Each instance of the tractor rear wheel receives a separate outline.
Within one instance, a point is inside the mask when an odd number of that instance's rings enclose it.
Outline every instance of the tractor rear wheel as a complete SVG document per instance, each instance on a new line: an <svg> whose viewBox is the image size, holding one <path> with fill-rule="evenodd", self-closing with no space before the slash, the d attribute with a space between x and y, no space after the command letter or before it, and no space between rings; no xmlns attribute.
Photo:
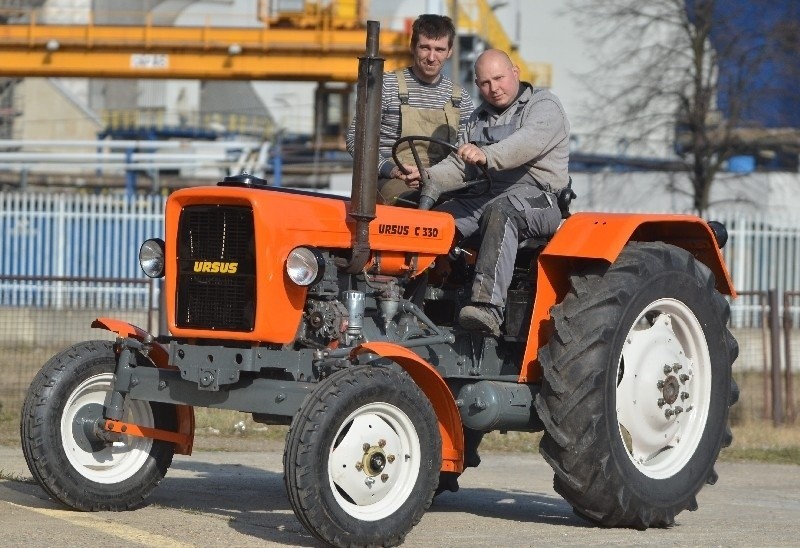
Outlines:
<svg viewBox="0 0 800 548"><path fill-rule="evenodd" d="M733 440L728 425L729 408L738 398L738 390L730 374L739 347L726 326L730 305L715 288L713 273L684 250L664 243L629 243L613 265L589 267L571 277L571 290L560 304L553 308L554 336L538 355L544 372L543 388L536 401L536 409L547 427L539 450L555 471L554 486L579 515L605 526L618 526L642 529L654 526L671 526L678 512L697 509L696 496L705 483L713 484L717 477L713 467L721 449Z"/></svg>
<svg viewBox="0 0 800 548"><path fill-rule="evenodd" d="M357 366L337 373L322 382L306 401L290 427L284 454L284 480L290 502L299 520L319 540L334 546L391 546L400 544L412 527L418 523L429 506L438 483L441 464L441 440L436 416L428 399L406 373L375 366Z"/></svg>
<svg viewBox="0 0 800 548"><path fill-rule="evenodd" d="M114 380L116 360L113 344L107 341L90 341L74 345L53 357L44 365L31 385L23 407L21 426L21 446L30 471L42 487L57 501L73 509L87 511L117 511L130 509L140 505L166 474L174 454L174 446L167 442L121 434L108 441L101 439L94 434L94 425L102 418L104 402ZM162 403L128 400L125 404L123 420L141 426L175 431L177 422L174 406Z"/></svg>

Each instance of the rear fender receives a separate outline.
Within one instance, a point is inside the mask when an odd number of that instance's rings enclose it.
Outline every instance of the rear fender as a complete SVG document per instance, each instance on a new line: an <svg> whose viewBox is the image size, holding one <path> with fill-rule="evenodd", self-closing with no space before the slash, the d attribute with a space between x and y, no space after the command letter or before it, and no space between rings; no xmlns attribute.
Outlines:
<svg viewBox="0 0 800 548"><path fill-rule="evenodd" d="M442 471L459 473L463 471L464 465L464 441L462 425L459 412L449 388L446 383L433 366L406 348L392 343L380 342L370 342L361 345L352 351L354 355L370 352L391 360L401 366L411 377L429 399L437 416L442 440Z"/></svg>
<svg viewBox="0 0 800 548"><path fill-rule="evenodd" d="M186 405L175 405L179 433L185 435L186 443L175 443L177 454L192 455L195 420L193 407ZM150 334L146 331L127 322L109 318L97 318L90 325L94 328L99 328L116 333L119 337L132 338L141 342ZM169 356L163 345L153 342L148 358L159 368L172 369L168 364Z"/></svg>
<svg viewBox="0 0 800 548"><path fill-rule="evenodd" d="M569 290L569 277L577 265L589 261L601 261L607 264L613 263L629 241L655 242L660 241L685 249L712 271L715 277L717 290L726 295L736 296L732 282L712 231L703 220L696 216L671 214L642 214L576 213L567 219L539 256L536 296L527 345L518 382L539 382L542 372L537 359L538 349L545 345L552 333L550 318L550 308L561 301Z"/></svg>

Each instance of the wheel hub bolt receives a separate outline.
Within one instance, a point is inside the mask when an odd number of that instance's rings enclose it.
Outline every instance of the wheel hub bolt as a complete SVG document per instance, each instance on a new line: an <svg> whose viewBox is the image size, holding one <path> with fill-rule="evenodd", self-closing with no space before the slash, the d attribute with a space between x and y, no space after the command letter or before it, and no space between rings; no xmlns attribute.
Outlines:
<svg viewBox="0 0 800 548"><path fill-rule="evenodd" d="M682 392L681 395L681 399L684 400L688 399L689 397L689 393L687 392Z"/></svg>
<svg viewBox="0 0 800 548"><path fill-rule="evenodd" d="M668 374L672 372L672 367L669 365L664 365L664 367L663 369L665 374Z"/></svg>
<svg viewBox="0 0 800 548"><path fill-rule="evenodd" d="M679 377L681 381L681 382L685 383L689 378L690 377L686 374L681 374Z"/></svg>
<svg viewBox="0 0 800 548"><path fill-rule="evenodd" d="M394 462L395 458L395 456L393 455L388 455L387 458L387 460L390 464Z"/></svg>
<svg viewBox="0 0 800 548"><path fill-rule="evenodd" d="M376 473L382 471L386 463L384 455L381 453L374 453L370 458L369 465L370 469L376 472Z"/></svg>
<svg viewBox="0 0 800 548"><path fill-rule="evenodd" d="M363 465L361 462L357 462L355 465L356 470L361 471L363 470Z"/></svg>
<svg viewBox="0 0 800 548"><path fill-rule="evenodd" d="M683 408L680 406L676 406L674 412L675 416L676 416L683 412Z"/></svg>
<svg viewBox="0 0 800 548"><path fill-rule="evenodd" d="M680 392L680 384L678 380L675 376L671 375L663 381L663 384L661 390L661 396L665 402L671 405L677 400Z"/></svg>
<svg viewBox="0 0 800 548"><path fill-rule="evenodd" d="M671 408L666 410L665 411L665 417L668 419L675 414L673 410Z"/></svg>
<svg viewBox="0 0 800 548"><path fill-rule="evenodd" d="M382 448L385 447L386 444L386 440L382 439L381 438L378 442L378 446Z"/></svg>
<svg viewBox="0 0 800 548"><path fill-rule="evenodd" d="M665 384L663 380L659 380L658 382L657 380L657 387L658 389L662 389L663 388Z"/></svg>
<svg viewBox="0 0 800 548"><path fill-rule="evenodd" d="M662 398L658 398L657 403L658 406L662 408L665 403L665 400Z"/></svg>
<svg viewBox="0 0 800 548"><path fill-rule="evenodd" d="M382 482L386 482L389 478L388 474L385 473L381 475L381 480Z"/></svg>
<svg viewBox="0 0 800 548"><path fill-rule="evenodd" d="M676 372L682 368L682 365L679 363L675 363L674 365L673 363L672 369L675 373Z"/></svg>
<svg viewBox="0 0 800 548"><path fill-rule="evenodd" d="M364 453L367 453L369 450L371 446L369 443L364 443L362 447Z"/></svg>

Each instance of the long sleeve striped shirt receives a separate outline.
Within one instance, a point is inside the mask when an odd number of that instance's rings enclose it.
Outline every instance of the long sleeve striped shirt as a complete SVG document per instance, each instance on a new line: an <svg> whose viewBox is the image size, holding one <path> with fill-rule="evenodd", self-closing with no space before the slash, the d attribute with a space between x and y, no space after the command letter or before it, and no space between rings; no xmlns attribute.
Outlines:
<svg viewBox="0 0 800 548"><path fill-rule="evenodd" d="M395 72L386 72L383 76L381 118L380 129L378 167L379 177L388 178L395 164L391 156L392 147L401 134L400 100L397 76ZM453 85L451 80L442 76L436 84L429 84L421 81L416 78L410 68L405 68L403 72L409 92L408 104L413 108L434 109L441 109L451 100ZM459 138L462 134L467 121L474 108L472 99L467 91L462 87L459 122ZM346 136L346 146L349 153L353 156L355 145L355 119L352 120Z"/></svg>

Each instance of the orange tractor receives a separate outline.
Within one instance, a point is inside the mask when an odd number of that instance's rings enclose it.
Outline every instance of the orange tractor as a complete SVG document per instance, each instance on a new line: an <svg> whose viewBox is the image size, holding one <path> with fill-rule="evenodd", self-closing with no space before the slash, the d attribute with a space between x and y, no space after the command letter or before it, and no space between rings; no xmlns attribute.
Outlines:
<svg viewBox="0 0 800 548"><path fill-rule="evenodd" d="M285 487L296 516L315 537L335 546L400 544L440 491L457 489L457 476L479 463L477 449L484 433L494 431L544 432L539 451L554 470L554 487L581 516L601 525L640 528L670 526L680 511L697 509L695 497L704 484L716 481L714 465L721 448L731 443L727 414L739 395L730 372L739 348L726 326L734 290L719 251L725 240L724 227L693 216L583 213L570 215L550 241L521 243L500 338L463 331L455 320L469 293L473 271L466 243L454 242L454 219L444 212L375 205L377 137L382 70L376 23L368 24L366 55L359 62L356 155L351 199L273 187L247 174L227 178L216 186L180 190L168 197L164 239L147 240L140 249L141 266L150 277L163 277L169 335L157 337L125 322L101 317L92 325L118 333L115 342L92 341L75 344L47 362L32 384L23 411L21 430L23 452L34 477L55 500L77 510L123 510L139 506L165 475L175 453L190 454L193 441L193 406L248 411L258 423L289 425L284 454ZM450 276L437 276L436 263L449 262Z"/></svg>

